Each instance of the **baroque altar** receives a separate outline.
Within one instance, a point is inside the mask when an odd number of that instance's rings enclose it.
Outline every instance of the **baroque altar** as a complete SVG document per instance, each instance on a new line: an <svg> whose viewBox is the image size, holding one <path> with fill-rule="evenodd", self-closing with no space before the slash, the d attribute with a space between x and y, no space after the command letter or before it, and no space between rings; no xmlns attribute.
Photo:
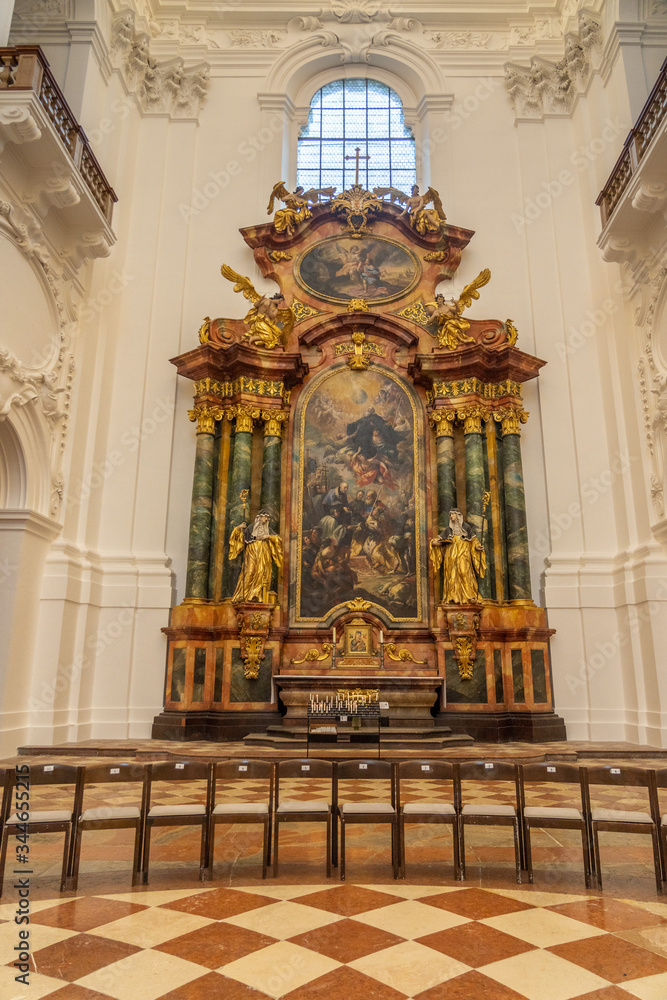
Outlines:
<svg viewBox="0 0 667 1000"><path fill-rule="evenodd" d="M435 291L454 277L473 232L448 223L436 191L403 195L394 189L294 192L276 184L268 207L282 201L272 221L240 230L264 284L271 281L276 291L260 293L241 267L222 264L222 275L247 302L244 318L204 319L195 348L171 360L179 374L193 382L196 447L185 596L164 630L168 640L165 706L152 727L155 738L233 740L306 714L308 692L331 693L344 677L386 691L391 704L389 724L443 725L488 741L565 739L564 722L554 713L547 615L532 600L520 436L528 417L522 402L522 384L537 377L545 362L520 350L513 320L477 319L468 312L492 277L486 268L455 298Z"/></svg>

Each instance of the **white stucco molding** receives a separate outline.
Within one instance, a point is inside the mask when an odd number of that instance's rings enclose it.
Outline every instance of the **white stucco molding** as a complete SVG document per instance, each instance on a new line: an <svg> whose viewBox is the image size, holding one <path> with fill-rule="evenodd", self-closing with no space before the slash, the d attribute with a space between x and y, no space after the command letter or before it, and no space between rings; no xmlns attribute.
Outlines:
<svg viewBox="0 0 667 1000"><path fill-rule="evenodd" d="M112 64L119 72L128 93L133 95L142 114L167 117L175 121L197 121L208 91L210 71L208 63L202 62L188 68L180 57L158 63L151 53L151 35L137 29L135 12L127 7L116 14L112 22L110 57Z"/></svg>
<svg viewBox="0 0 667 1000"><path fill-rule="evenodd" d="M38 218L28 209L21 212L8 202L0 200L0 231L26 260L43 289L46 301L51 304L52 319L51 340L47 354L36 359L20 359L6 348L0 348L0 421L9 418L18 436L29 472L28 480L34 493L30 498L32 507L56 518L61 510L64 491L63 460L71 407L75 364L70 342L76 330L76 311L65 291L66 282L62 268L54 264L50 252L41 240L42 234ZM45 472L48 477L48 486L38 485Z"/></svg>
<svg viewBox="0 0 667 1000"><path fill-rule="evenodd" d="M35 91L0 90L0 167L9 176L14 170L1 155L10 142L15 148L23 200L40 218L42 224L48 229L47 214L52 206L59 210L63 224L59 227L60 239L59 253L70 260L74 271L89 257L108 256L115 241L115 236L81 173L76 166Z"/></svg>
<svg viewBox="0 0 667 1000"><path fill-rule="evenodd" d="M442 131L455 96L448 92L445 78L436 62L407 35L388 29L376 31L374 25L363 25L369 31L361 36L359 24L336 24L336 31L315 29L307 31L307 38L300 39L280 54L271 67L258 100L266 117L278 114L282 116L285 130L283 147L289 152L280 172L286 179L294 176L298 131L307 121L312 96L321 87L337 79L372 78L388 85L397 92L402 101L406 124L413 129L417 146L418 174L425 185L431 183L432 170L428 137L436 128ZM356 30L354 50L350 48L344 35ZM357 57L355 61L348 60L351 52Z"/></svg>
<svg viewBox="0 0 667 1000"><path fill-rule="evenodd" d="M575 30L567 31L563 38L563 58L555 61L534 54L528 66L510 61L505 66L506 85L515 111L516 122L541 122L550 117L570 117L579 95L586 92L594 72L599 70L601 59L601 43L602 33L599 15L590 10L580 10Z"/></svg>

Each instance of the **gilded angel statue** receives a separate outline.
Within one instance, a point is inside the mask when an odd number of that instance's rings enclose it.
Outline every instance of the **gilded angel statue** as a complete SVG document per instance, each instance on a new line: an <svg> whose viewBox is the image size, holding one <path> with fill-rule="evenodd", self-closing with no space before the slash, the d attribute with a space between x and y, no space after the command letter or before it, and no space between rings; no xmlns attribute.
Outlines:
<svg viewBox="0 0 667 1000"><path fill-rule="evenodd" d="M399 218L408 215L411 227L418 233L423 236L430 232L439 232L446 223L446 219L439 193L431 187L422 195L419 190L419 186L415 184L412 188L410 196L393 187L383 188L376 188L372 191L380 201L388 194L392 203L397 202L405 206ZM428 208L432 204L435 208Z"/></svg>
<svg viewBox="0 0 667 1000"><path fill-rule="evenodd" d="M433 322L437 324L437 334L440 347L445 347L449 350L455 350L461 343L470 342L474 339L466 334L471 325L462 315L464 309L469 307L474 299L479 299L479 289L490 281L491 273L488 268L481 271L479 275L470 283L466 285L458 299L446 299L444 295L437 294L434 302L425 304Z"/></svg>
<svg viewBox="0 0 667 1000"><path fill-rule="evenodd" d="M334 187L304 190L303 186L298 186L293 194L288 191L283 181L276 183L271 193L267 210L267 214L272 214L276 200L284 203L286 207L277 211L274 220L274 227L277 232L287 232L290 236L299 224L311 218L312 214L310 206L319 202L322 195L332 199L336 189Z"/></svg>
<svg viewBox="0 0 667 1000"><path fill-rule="evenodd" d="M221 272L226 279L234 283L234 291L243 293L244 297L252 303L252 307L247 314L244 321L249 328L243 338L254 345L259 344L270 351L280 344L284 348L294 325L294 315L291 308L284 308L285 298L280 291L269 298L257 292L249 278L242 276L226 265L222 265Z"/></svg>

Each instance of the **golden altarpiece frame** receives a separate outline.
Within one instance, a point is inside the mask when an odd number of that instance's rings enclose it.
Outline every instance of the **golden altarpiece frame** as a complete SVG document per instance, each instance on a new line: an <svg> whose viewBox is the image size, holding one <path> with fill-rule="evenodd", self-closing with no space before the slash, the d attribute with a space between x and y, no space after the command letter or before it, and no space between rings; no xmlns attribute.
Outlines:
<svg viewBox="0 0 667 1000"><path fill-rule="evenodd" d="M274 195L286 204L269 223L240 230L264 279L275 282L276 294L258 294L250 280L225 264L221 273L251 305L244 319L204 319L197 348L171 360L180 375L193 381L196 448L185 599L170 614L164 711L154 721L153 736L177 739L236 739L265 730L264 743L304 725L308 700L350 685L377 688L389 709L389 727L446 728L488 741L564 739L564 722L554 713L546 611L532 601L520 442L523 383L538 376L544 362L519 350L513 321L473 319L463 315L491 276L486 269L454 300L434 293L438 284L454 276L473 232L447 224L436 193L397 205L393 190L294 193L277 184Z"/></svg>

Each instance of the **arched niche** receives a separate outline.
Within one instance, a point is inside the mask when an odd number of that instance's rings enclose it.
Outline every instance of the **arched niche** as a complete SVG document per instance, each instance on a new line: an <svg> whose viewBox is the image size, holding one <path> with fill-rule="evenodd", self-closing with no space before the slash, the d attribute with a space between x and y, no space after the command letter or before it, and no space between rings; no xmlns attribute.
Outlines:
<svg viewBox="0 0 667 1000"><path fill-rule="evenodd" d="M8 419L0 420L0 509L18 509L26 507L28 491L27 480L27 472L25 455L18 436L11 423Z"/></svg>
<svg viewBox="0 0 667 1000"><path fill-rule="evenodd" d="M42 268L24 255L11 238L0 230L0 298L2 302L3 320L2 347L14 355L25 369L36 372L44 371L52 367L57 358L59 347L59 323L56 307Z"/></svg>
<svg viewBox="0 0 667 1000"><path fill-rule="evenodd" d="M296 153L298 136L302 127L307 121L312 97L319 88L337 79L365 78L378 80L395 90L403 103L406 124L412 127L417 149L417 179L426 188L438 179L437 164L442 161L442 142L447 143L449 136L448 113L453 101L453 94L447 92L447 82L434 60L410 40L392 31L375 32L365 49L356 60L348 60L342 29L349 26L337 26L338 35L331 31L317 32L286 50L272 66L258 99L263 110L264 126L277 114L282 117L283 124L281 176L293 187L296 182ZM443 140L433 143L433 136L441 133Z"/></svg>
<svg viewBox="0 0 667 1000"><path fill-rule="evenodd" d="M14 405L8 413L0 418L0 509L25 509L49 517L50 496L51 492L50 455L51 439L43 417L38 411L38 405L36 399L30 399L22 405Z"/></svg>

